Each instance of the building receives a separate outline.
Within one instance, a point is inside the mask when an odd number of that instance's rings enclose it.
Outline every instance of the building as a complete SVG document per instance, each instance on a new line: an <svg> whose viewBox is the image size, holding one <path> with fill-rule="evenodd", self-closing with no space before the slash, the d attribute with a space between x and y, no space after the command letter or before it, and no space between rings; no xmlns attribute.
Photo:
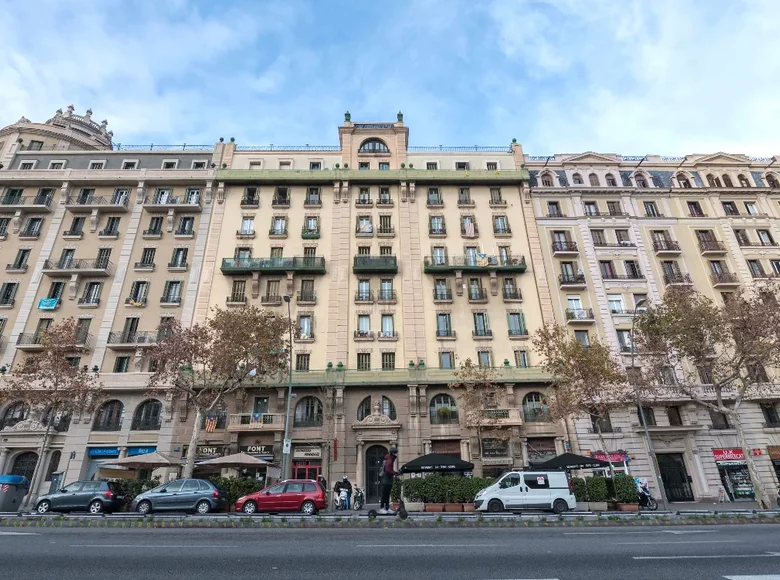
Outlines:
<svg viewBox="0 0 780 580"><path fill-rule="evenodd" d="M519 142L500 147L412 147L400 112L395 122L356 123L346 114L336 147L254 147L223 140L204 146L130 146L115 144L108 128L68 109L42 125L23 120L0 131L0 253L7 265L0 278L0 373L37 346L37 331L53 320L69 316L78 319L90 357L76 362L96 371L113 398L94 414L63 419L46 464L49 475L64 471L67 480L92 476L102 460L156 450L180 456L186 452L194 414L177 400L148 400L144 394L151 362L145 354L164 318L176 317L185 325L204 320L212 307L232 308L252 304L290 314L294 320L292 438L293 476L349 477L376 499L379 462L391 445L398 445L402 462L426 452L451 453L475 462L477 473L496 474L511 466L543 460L566 450L621 453L630 472L650 477L648 458L633 409L613 418L612 449L601 450L583 419L554 424L546 414L545 393L549 385L530 344L530 335L544 323L565 323L584 340L596 335L624 351L636 300L657 300L667 283L692 282L714 294L751 279L753 258L772 273L780 195L771 161L725 155L638 159L592 153L539 158L525 155ZM197 445L199 459L241 450L277 462L281 459L286 402L286 376L277 383L245 391L221 408ZM692 475L694 498L710 498L719 481L718 464L736 444L729 430L710 429L709 419L681 403L677 413L656 406L653 433L669 474ZM480 443L448 385L460 362L468 358L493 369L506 394L483 413L498 431ZM13 401L0 408L0 473L31 473L44 421ZM776 414L751 406L751 432L764 471L780 445ZM713 204L723 198L748 215L731 216ZM727 172L734 187L704 187L709 173L724 186Z"/></svg>

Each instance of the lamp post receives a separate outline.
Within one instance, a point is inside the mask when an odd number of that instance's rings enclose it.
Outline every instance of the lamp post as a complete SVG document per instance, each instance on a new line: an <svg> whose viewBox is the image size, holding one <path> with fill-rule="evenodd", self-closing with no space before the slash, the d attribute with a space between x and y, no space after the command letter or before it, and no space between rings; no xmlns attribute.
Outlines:
<svg viewBox="0 0 780 580"><path fill-rule="evenodd" d="M634 385L635 391L636 403L640 421L644 429L645 438L651 463L658 488L663 509L666 509L668 502L664 486L660 474L660 470L644 412L644 409L641 403L638 385ZM635 366L635 329L636 311L647 303L647 300L643 299L636 302L634 315L632 319L630 340L631 338L631 369L633 374Z"/></svg>
<svg viewBox="0 0 780 580"><path fill-rule="evenodd" d="M286 406L284 436L281 475L283 480L289 478L291 465L290 459L291 451L291 445L289 429L291 404L292 398L292 381L293 347L293 324L291 316L291 296L286 294L282 297L287 304L289 327L289 360L288 381L287 402Z"/></svg>

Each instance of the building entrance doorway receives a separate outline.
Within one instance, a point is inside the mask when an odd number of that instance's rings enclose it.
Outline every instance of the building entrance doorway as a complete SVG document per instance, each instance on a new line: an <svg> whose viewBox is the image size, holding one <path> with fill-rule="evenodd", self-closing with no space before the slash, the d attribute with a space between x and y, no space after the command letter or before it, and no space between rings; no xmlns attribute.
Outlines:
<svg viewBox="0 0 780 580"><path fill-rule="evenodd" d="M657 458L661 477L667 497L670 502L679 502L694 501L694 496L691 484L692 479L688 474L682 454L657 454Z"/></svg>
<svg viewBox="0 0 780 580"><path fill-rule="evenodd" d="M381 494L379 478L379 474L382 463L387 452L387 448L381 445L375 445L368 448L365 453L365 490L367 503L379 503L381 498Z"/></svg>

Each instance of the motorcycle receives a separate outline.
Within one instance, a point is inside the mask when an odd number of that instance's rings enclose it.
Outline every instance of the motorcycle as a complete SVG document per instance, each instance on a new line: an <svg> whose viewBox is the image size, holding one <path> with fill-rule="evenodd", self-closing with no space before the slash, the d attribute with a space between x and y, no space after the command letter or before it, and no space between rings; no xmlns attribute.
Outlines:
<svg viewBox="0 0 780 580"><path fill-rule="evenodd" d="M359 487L355 486L355 490L353 495L352 508L356 511L360 511L365 503L365 498L364 491Z"/></svg>
<svg viewBox="0 0 780 580"><path fill-rule="evenodd" d="M658 504L656 500L652 496L647 486L643 485L637 492L637 496L640 509L644 508L653 511L657 510Z"/></svg>
<svg viewBox="0 0 780 580"><path fill-rule="evenodd" d="M347 505L348 493L344 488L338 492L334 492L334 510L345 510Z"/></svg>

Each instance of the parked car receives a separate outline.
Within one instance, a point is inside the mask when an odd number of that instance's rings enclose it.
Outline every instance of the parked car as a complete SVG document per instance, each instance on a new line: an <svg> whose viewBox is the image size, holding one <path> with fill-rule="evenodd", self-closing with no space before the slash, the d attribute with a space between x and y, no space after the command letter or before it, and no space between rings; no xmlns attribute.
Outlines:
<svg viewBox="0 0 780 580"><path fill-rule="evenodd" d="M475 498L474 505L476 510L493 512L512 511L531 508L550 510L558 514L576 508L576 500L565 472L517 471L513 470L502 475L495 483L479 491Z"/></svg>
<svg viewBox="0 0 780 580"><path fill-rule="evenodd" d="M300 511L308 515L316 514L318 510L325 509L327 505L326 492L319 482L313 480L295 479L283 481L259 491L249 494L238 499L235 504L235 510L250 514L260 512Z"/></svg>
<svg viewBox="0 0 780 580"><path fill-rule="evenodd" d="M39 496L35 508L36 512L43 514L53 511L59 512L84 511L94 514L105 512L121 511L125 502L125 494L119 483L104 481L76 481L54 492Z"/></svg>
<svg viewBox="0 0 780 580"><path fill-rule="evenodd" d="M131 509L144 515L159 511L184 511L204 514L222 511L227 505L226 494L211 481L200 479L177 479L165 483L151 490L142 493L135 497L131 505Z"/></svg>

